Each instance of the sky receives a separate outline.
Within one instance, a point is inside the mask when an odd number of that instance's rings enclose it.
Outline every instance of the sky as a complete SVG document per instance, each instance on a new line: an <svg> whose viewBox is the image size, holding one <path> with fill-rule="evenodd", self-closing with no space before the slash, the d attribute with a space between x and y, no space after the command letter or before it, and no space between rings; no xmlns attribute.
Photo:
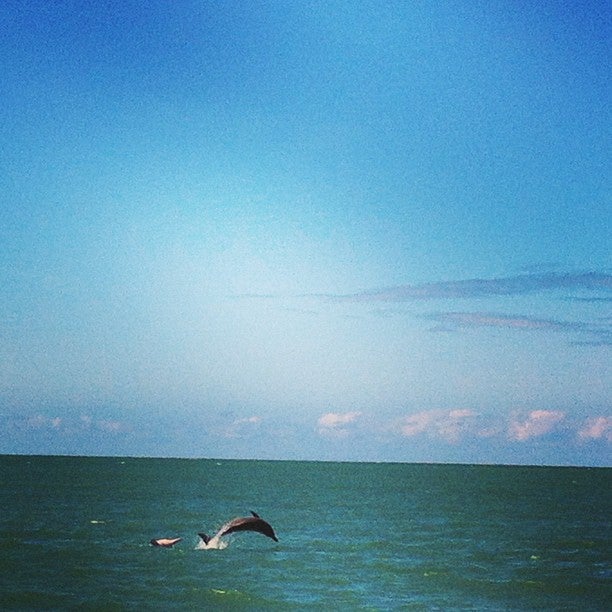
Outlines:
<svg viewBox="0 0 612 612"><path fill-rule="evenodd" d="M105 455L612 466L610 72L612 14L607 2L410 1L358 0L119 2L6 0L0 4L0 416L0 453Z"/></svg>

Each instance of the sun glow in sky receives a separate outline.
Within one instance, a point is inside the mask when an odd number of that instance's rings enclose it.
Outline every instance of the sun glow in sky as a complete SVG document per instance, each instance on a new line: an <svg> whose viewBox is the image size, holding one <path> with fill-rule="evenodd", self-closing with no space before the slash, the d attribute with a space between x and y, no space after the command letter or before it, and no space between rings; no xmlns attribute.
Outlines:
<svg viewBox="0 0 612 612"><path fill-rule="evenodd" d="M0 453L90 454L610 465L612 434L610 211L610 15L608 3L386 2L324 0L229 2L7 2L0 5L2 78L0 82L0 305Z"/></svg>

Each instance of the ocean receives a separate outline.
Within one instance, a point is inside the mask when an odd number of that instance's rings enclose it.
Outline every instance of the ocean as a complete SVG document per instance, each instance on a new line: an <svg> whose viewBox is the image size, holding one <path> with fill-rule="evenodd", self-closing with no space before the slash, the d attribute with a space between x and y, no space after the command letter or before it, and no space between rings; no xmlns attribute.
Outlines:
<svg viewBox="0 0 612 612"><path fill-rule="evenodd" d="M591 468L174 459L0 456L0 609L9 610L612 610L611 468ZM256 533L231 534L224 550L197 550L198 531L212 532L228 519L252 512L258 512L277 532L279 543ZM152 547L151 538L183 537L173 548Z"/></svg>

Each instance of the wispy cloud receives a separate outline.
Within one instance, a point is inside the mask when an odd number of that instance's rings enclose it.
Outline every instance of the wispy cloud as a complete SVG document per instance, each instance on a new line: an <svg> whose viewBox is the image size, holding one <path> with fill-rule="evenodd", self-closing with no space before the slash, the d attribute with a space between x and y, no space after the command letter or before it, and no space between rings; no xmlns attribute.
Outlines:
<svg viewBox="0 0 612 612"><path fill-rule="evenodd" d="M116 419L95 419L88 415L81 415L77 425L85 429L93 428L110 433L116 433L130 431L131 427L127 422ZM77 426L75 422L74 426Z"/></svg>
<svg viewBox="0 0 612 612"><path fill-rule="evenodd" d="M589 303L601 303L606 304L612 302L612 297L602 297L595 296L591 297L571 297L566 299L571 301Z"/></svg>
<svg viewBox="0 0 612 612"><path fill-rule="evenodd" d="M401 420L399 424L399 431L403 436L410 437L417 435L424 432L432 422L434 417L434 413L429 411L425 411L409 415Z"/></svg>
<svg viewBox="0 0 612 612"><path fill-rule="evenodd" d="M612 417L602 416L588 418L578 433L579 440L597 440L604 439L612 443Z"/></svg>
<svg viewBox="0 0 612 612"><path fill-rule="evenodd" d="M565 414L561 411L543 410L533 410L526 418L519 420L514 420L510 423L509 432L509 438L518 441L523 441L527 439L544 435L552 431L565 418Z"/></svg>
<svg viewBox="0 0 612 612"><path fill-rule="evenodd" d="M443 420L438 423L438 431L443 438L450 442L458 442L469 429L473 420L477 416L474 411L467 409L457 409L449 412Z"/></svg>
<svg viewBox="0 0 612 612"><path fill-rule="evenodd" d="M576 341L570 343L575 346L596 347L607 347L612 346L612 339L608 333L605 336L599 339Z"/></svg>
<svg viewBox="0 0 612 612"><path fill-rule="evenodd" d="M318 430L319 434L326 437L345 437L349 435L350 431L349 426L355 422L361 415L361 412L353 411L352 412L338 413L329 412L320 416L317 422Z"/></svg>
<svg viewBox="0 0 612 612"><path fill-rule="evenodd" d="M262 420L260 416L253 415L253 416L236 419L225 428L222 433L223 437L237 439L247 437L257 431Z"/></svg>
<svg viewBox="0 0 612 612"><path fill-rule="evenodd" d="M50 416L39 414L27 416L12 419L9 425L23 431L32 430L53 430L64 434L73 435L89 431L97 430L109 433L118 433L131 431L130 425L124 421L113 419L101 419L95 418L89 415L82 415L78 417L69 418L56 416Z"/></svg>
<svg viewBox="0 0 612 612"><path fill-rule="evenodd" d="M466 328L499 328L520 331L537 331L560 332L582 334L584 339L573 341L573 345L604 346L612 345L612 329L609 322L594 323L586 322L572 322L518 315L486 312L440 312L423 315L421 317L438 323L431 330L448 332Z"/></svg>
<svg viewBox="0 0 612 612"><path fill-rule="evenodd" d="M124 429L124 425L121 421L115 420L100 420L97 424L98 428L104 431L113 433L122 431Z"/></svg>
<svg viewBox="0 0 612 612"><path fill-rule="evenodd" d="M423 316L428 319L436 321L444 327L440 329L481 327L494 327L518 330L581 331L585 329L584 324L536 318L527 316L480 312L447 312L445 313L433 313Z"/></svg>
<svg viewBox="0 0 612 612"><path fill-rule="evenodd" d="M484 279L471 279L403 285L343 295L331 295L325 296L338 301L363 302L401 302L419 300L431 300L469 298L483 298L497 296L509 296L555 290L571 290L608 291L612 289L612 275L598 272L585 272L583 273L558 273L528 274L502 278Z"/></svg>
<svg viewBox="0 0 612 612"><path fill-rule="evenodd" d="M426 433L436 436L453 443L458 442L468 430L472 424L473 418L477 416L475 412L469 409L454 409L456 410L444 411L434 410L415 413L407 416L401 419L398 424L399 433L405 437L411 437Z"/></svg>
<svg viewBox="0 0 612 612"><path fill-rule="evenodd" d="M473 299L495 297L506 297L555 291L579 292L584 291L606 293L606 295L566 295L564 299L604 303L612 299L609 293L612 289L612 275L604 272L558 273L549 272L525 274L501 278L446 281L403 285L342 295L321 295L317 297L339 302L372 304L377 303L394 303L456 299ZM610 321L565 321L551 318L485 311L465 312L435 312L416 316L437 322L432 331L444 332L455 331L462 328L502 328L512 330L561 332L580 334L571 344L586 346L612 346L612 326ZM379 308L370 313L380 316L392 316L393 311Z"/></svg>
<svg viewBox="0 0 612 612"><path fill-rule="evenodd" d="M233 299L258 299L273 300L293 298L315 298L341 302L365 303L392 302L396 303L418 301L454 299L469 299L530 294L559 290L573 291L603 292L607 295L568 295L565 299L594 302L607 302L612 300L608 292L612 291L612 273L588 271L575 273L569 272L536 272L498 278L477 278L398 285L343 294L315 293L287 295L266 293L248 293L229 295Z"/></svg>
<svg viewBox="0 0 612 612"><path fill-rule="evenodd" d="M37 414L25 418L22 422L23 426L28 429L39 429L46 428L59 429L62 425L63 421L61 417L50 417L39 414Z"/></svg>
<svg viewBox="0 0 612 612"><path fill-rule="evenodd" d="M231 294L227 295L228 298L237 300L246 299L277 299L282 296L280 294L264 293L244 293L240 294Z"/></svg>

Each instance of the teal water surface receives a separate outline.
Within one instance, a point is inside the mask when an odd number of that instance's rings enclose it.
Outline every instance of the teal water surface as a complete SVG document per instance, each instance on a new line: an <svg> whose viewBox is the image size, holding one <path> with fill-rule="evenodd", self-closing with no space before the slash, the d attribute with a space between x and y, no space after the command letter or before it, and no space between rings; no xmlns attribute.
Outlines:
<svg viewBox="0 0 612 612"><path fill-rule="evenodd" d="M180 610L405 609L428 610L603 610L612 608L610 534L612 469L577 468L159 459L0 456L0 609ZM225 550L196 550L198 531L212 532L227 519L254 510L274 526L279 543L254 533L234 534ZM183 541L168 550L149 546L151 537L184 537Z"/></svg>

